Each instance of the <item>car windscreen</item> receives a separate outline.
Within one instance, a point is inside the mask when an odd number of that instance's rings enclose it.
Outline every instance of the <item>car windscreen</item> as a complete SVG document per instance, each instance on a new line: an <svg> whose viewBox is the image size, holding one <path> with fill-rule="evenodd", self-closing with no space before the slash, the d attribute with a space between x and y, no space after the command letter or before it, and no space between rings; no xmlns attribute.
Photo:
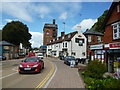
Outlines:
<svg viewBox="0 0 120 90"><path fill-rule="evenodd" d="M28 55L35 55L35 53L31 53Z"/></svg>
<svg viewBox="0 0 120 90"><path fill-rule="evenodd" d="M28 62L36 62L40 61L36 58L32 57L31 58L27 58L23 61Z"/></svg>
<svg viewBox="0 0 120 90"><path fill-rule="evenodd" d="M44 56L42 54L38 54L38 56Z"/></svg>
<svg viewBox="0 0 120 90"><path fill-rule="evenodd" d="M75 57L71 56L67 56L66 59L69 60L75 60Z"/></svg>

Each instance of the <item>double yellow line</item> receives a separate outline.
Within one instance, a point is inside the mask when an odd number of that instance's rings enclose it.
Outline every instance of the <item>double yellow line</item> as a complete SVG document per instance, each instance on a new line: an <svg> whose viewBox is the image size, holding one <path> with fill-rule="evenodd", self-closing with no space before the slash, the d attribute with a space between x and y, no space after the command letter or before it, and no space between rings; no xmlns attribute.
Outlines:
<svg viewBox="0 0 120 90"><path fill-rule="evenodd" d="M52 64L52 68L48 74L42 81L34 90L37 90L38 88L42 88L43 86L49 79L53 74L55 69L54 66L54 64L50 62Z"/></svg>

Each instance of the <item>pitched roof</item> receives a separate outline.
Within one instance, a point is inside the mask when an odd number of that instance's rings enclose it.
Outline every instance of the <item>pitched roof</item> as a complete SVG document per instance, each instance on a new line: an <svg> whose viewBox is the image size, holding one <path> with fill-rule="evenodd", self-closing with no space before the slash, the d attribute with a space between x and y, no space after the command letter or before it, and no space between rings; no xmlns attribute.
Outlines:
<svg viewBox="0 0 120 90"><path fill-rule="evenodd" d="M6 41L1 41L0 44L2 46L15 46L15 45Z"/></svg>
<svg viewBox="0 0 120 90"><path fill-rule="evenodd" d="M75 35L76 34L79 32L77 31L70 33L63 36L61 36L51 40L53 42L51 42L46 45L49 45L62 42L65 41L70 41ZM54 42L54 40L55 40L55 41Z"/></svg>
<svg viewBox="0 0 120 90"><path fill-rule="evenodd" d="M92 29L89 30L88 28L83 34L88 35L98 35L102 36L105 35L99 32L95 31Z"/></svg>
<svg viewBox="0 0 120 90"><path fill-rule="evenodd" d="M118 0L118 2L113 2L112 5L111 5L109 10L105 18L101 27L102 28L104 28L107 22L110 17L110 14L111 16L113 9L114 11L115 6L117 6L117 4L120 4L120 1ZM120 20L118 20L114 22L120 21Z"/></svg>

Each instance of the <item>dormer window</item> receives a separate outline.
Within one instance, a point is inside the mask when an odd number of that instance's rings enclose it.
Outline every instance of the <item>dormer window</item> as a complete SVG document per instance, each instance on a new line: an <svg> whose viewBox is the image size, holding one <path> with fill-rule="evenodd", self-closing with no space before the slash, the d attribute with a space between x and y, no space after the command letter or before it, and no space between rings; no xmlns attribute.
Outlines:
<svg viewBox="0 0 120 90"><path fill-rule="evenodd" d="M69 39L71 36L71 34L69 34L68 37Z"/></svg>
<svg viewBox="0 0 120 90"><path fill-rule="evenodd" d="M64 36L61 38L64 39Z"/></svg>
<svg viewBox="0 0 120 90"><path fill-rule="evenodd" d="M91 37L92 36L88 35L88 42L91 42Z"/></svg>
<svg viewBox="0 0 120 90"><path fill-rule="evenodd" d="M101 42L101 37L99 36L97 36L97 41L100 42Z"/></svg>

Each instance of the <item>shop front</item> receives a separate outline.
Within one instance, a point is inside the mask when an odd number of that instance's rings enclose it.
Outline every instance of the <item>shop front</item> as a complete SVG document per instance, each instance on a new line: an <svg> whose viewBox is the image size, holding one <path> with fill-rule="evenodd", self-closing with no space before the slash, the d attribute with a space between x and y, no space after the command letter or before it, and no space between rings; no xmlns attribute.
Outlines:
<svg viewBox="0 0 120 90"><path fill-rule="evenodd" d="M93 59L97 59L103 62L104 62L104 56L105 50L103 50L103 44L99 44L97 45L92 45L90 46L90 50L92 50L94 54L95 55L91 57L93 57Z"/></svg>
<svg viewBox="0 0 120 90"><path fill-rule="evenodd" d="M106 57L108 68L108 72L116 72L120 65L120 42L116 43L110 43L108 49L106 51Z"/></svg>

